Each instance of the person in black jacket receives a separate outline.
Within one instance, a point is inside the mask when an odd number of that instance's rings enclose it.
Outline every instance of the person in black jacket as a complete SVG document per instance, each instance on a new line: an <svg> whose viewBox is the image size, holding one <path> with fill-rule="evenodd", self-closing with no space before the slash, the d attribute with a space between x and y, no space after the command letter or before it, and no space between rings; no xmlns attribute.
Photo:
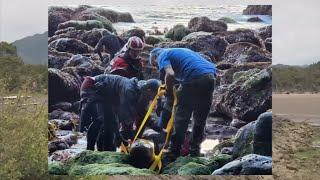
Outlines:
<svg viewBox="0 0 320 180"><path fill-rule="evenodd" d="M123 137L118 123L131 125L141 116L138 114L144 114L147 108L149 101L153 99L157 92L160 83L158 80L152 79L138 82L137 78L133 78L129 79L118 75L103 74L93 77L86 77L82 84L80 92L81 100L82 104L80 120L80 131L83 132L88 126L87 139L87 149L93 151L99 134L101 140L98 145L98 151L115 151L120 142L132 138L133 134L128 137ZM124 129L124 131L129 131L130 130Z"/></svg>

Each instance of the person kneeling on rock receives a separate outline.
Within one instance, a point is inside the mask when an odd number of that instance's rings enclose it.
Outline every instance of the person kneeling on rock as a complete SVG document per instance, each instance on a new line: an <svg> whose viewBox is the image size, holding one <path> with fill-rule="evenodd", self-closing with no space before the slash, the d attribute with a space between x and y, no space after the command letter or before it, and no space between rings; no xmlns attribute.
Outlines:
<svg viewBox="0 0 320 180"><path fill-rule="evenodd" d="M152 79L145 81L139 81L135 78L129 79L121 76L115 75L102 74L94 77L85 77L80 90L81 102L82 106L80 120L80 131L83 132L87 126L88 127L87 138L87 150L94 150L96 142L99 151L115 151L117 146L122 142L127 141L120 132L119 123L126 124L131 124L136 120L139 113L139 108L146 106L148 106L150 100L154 98L160 85L159 80ZM97 140L99 134L99 144Z"/></svg>
<svg viewBox="0 0 320 180"><path fill-rule="evenodd" d="M200 156L200 145L204 137L204 130L208 113L212 102L212 96L214 88L216 69L215 65L204 58L198 53L186 48L156 48L151 51L149 63L158 67L161 73L165 74L166 93L172 97L174 80L176 80L180 83L177 93L177 103L176 112L174 116L174 127L169 146L168 153L163 157L170 161L174 161L180 154L181 146L183 143L188 126L192 113L194 122L193 125L189 151L191 156Z"/></svg>

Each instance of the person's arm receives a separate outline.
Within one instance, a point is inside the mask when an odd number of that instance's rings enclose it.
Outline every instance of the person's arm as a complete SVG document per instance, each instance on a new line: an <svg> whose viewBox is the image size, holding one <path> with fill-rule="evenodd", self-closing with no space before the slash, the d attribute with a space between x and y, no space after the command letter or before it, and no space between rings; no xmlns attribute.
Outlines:
<svg viewBox="0 0 320 180"><path fill-rule="evenodd" d="M171 66L169 66L165 68L165 81L167 92L167 93L171 94L173 90L174 80L175 82L174 73L174 72Z"/></svg>

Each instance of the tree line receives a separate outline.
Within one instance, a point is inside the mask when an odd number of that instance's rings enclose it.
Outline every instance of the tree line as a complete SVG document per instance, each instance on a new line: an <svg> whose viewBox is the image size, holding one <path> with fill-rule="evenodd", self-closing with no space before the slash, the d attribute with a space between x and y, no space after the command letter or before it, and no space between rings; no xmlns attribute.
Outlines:
<svg viewBox="0 0 320 180"><path fill-rule="evenodd" d="M272 70L273 74L273 81L272 79L273 84L272 87L274 92L294 92L301 93L305 92L318 93L320 92L320 61L307 66L294 66L278 65L274 65Z"/></svg>

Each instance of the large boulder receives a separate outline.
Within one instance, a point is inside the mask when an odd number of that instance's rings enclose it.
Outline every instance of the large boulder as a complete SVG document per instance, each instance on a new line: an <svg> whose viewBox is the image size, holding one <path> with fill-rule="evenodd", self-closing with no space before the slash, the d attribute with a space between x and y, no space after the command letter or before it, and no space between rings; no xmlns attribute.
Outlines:
<svg viewBox="0 0 320 180"><path fill-rule="evenodd" d="M112 22L108 19L104 17L99 15L99 14L86 13L81 12L80 15L79 13L75 20L80 21L85 21L92 20L101 22L104 28L112 32L115 32L116 34L116 31L112 24Z"/></svg>
<svg viewBox="0 0 320 180"><path fill-rule="evenodd" d="M199 52L209 57L211 61L219 61L224 53L228 44L223 38L218 37L211 35L200 35L192 39L188 39L188 41L170 42L166 42L160 43L156 45L157 47L172 48L174 47L179 48L188 48L194 51Z"/></svg>
<svg viewBox="0 0 320 180"><path fill-rule="evenodd" d="M248 155L243 157L237 160L235 160L225 165L221 168L216 170L211 174L213 175L271 175L272 173L272 158L267 156L262 156L254 154L250 154Z"/></svg>
<svg viewBox="0 0 320 180"><path fill-rule="evenodd" d="M226 49L224 54L222 58L224 62L237 64L241 64L249 62L270 62L272 61L272 57L271 53L253 44L244 42L242 42L238 43L230 44Z"/></svg>
<svg viewBox="0 0 320 180"><path fill-rule="evenodd" d="M246 71L242 71L238 72L233 75L233 80L232 84L220 86L214 91L213 98L212 109L216 111L219 114L225 115L231 119L239 119L244 121L249 122L256 120L259 115L264 112L271 108L272 103L272 81L271 66L261 70L257 69L253 69Z"/></svg>
<svg viewBox="0 0 320 180"><path fill-rule="evenodd" d="M246 9L244 11L243 9L243 14L246 15L268 15L272 16L272 5L248 5Z"/></svg>
<svg viewBox="0 0 320 180"><path fill-rule="evenodd" d="M105 73L104 72L104 68L102 67L94 61L87 57L79 54L73 56L67 61L66 61L62 70L62 71L67 72L76 76L80 75L82 77L81 79L82 81L83 76L88 76L86 75L93 76ZM76 73L70 71L70 67L72 67L76 68ZM83 69L85 69L84 73L83 70Z"/></svg>
<svg viewBox="0 0 320 180"><path fill-rule="evenodd" d="M272 27L271 25L269 26L263 27L259 29L258 30L258 35L264 40L268 38L271 38L272 36Z"/></svg>
<svg viewBox="0 0 320 180"><path fill-rule="evenodd" d="M195 17L190 20L188 24L188 28L189 28L191 32L203 31L207 32L211 32L226 31L227 29L227 25L225 22L221 21L215 21L211 20L207 17Z"/></svg>
<svg viewBox="0 0 320 180"><path fill-rule="evenodd" d="M62 38L51 42L48 46L50 48L56 49L57 51L64 52L68 52L74 54L80 54L91 53L93 52L93 48L87 44L86 44L79 40L72 38Z"/></svg>
<svg viewBox="0 0 320 180"><path fill-rule="evenodd" d="M81 82L80 80L69 74L53 68L48 68L48 86L49 106L55 104L59 102L64 102L66 101L71 102L75 101L79 99Z"/></svg>
<svg viewBox="0 0 320 180"><path fill-rule="evenodd" d="M64 65L64 63L72 57L72 54L70 53L64 52L60 52L52 48L48 48L48 67L51 68L61 69Z"/></svg>
<svg viewBox="0 0 320 180"><path fill-rule="evenodd" d="M49 37L53 36L55 32L58 28L58 26L59 24L70 20L73 12L74 11L70 8L64 7L60 7L51 6L48 10L48 35Z"/></svg>
<svg viewBox="0 0 320 180"><path fill-rule="evenodd" d="M80 21L71 20L63 23L60 23L58 26L59 31L61 29L65 29L71 27L73 27L78 30L92 30L94 28L105 28L103 23L97 20L94 20Z"/></svg>
<svg viewBox="0 0 320 180"><path fill-rule="evenodd" d="M254 30L248 29L244 29L240 28L233 31L229 31L223 32L214 33L212 34L220 37L224 37L226 41L230 44L241 42L246 42L254 44L260 47L261 47L261 42L259 41L263 41L259 39L261 39Z"/></svg>
<svg viewBox="0 0 320 180"><path fill-rule="evenodd" d="M72 27L68 27L70 28L63 29L56 32L56 35L53 36L49 38L48 43L50 43L58 39L65 38L74 38L80 40L85 43L91 46L91 47L95 47L98 42L103 36L111 33L111 32L105 29L99 29L95 28L91 30L87 31L88 30L76 30L76 29Z"/></svg>
<svg viewBox="0 0 320 180"><path fill-rule="evenodd" d="M181 41L183 38L184 37L190 33L190 30L188 28L181 24L177 24L179 25L176 25L168 31L165 35L165 37L170 39L174 41Z"/></svg>
<svg viewBox="0 0 320 180"><path fill-rule="evenodd" d="M255 129L256 121L254 121L240 128L235 136L235 141L233 147L233 153L232 155L234 159L248 154L252 154L253 152L254 131Z"/></svg>
<svg viewBox="0 0 320 180"><path fill-rule="evenodd" d="M84 10L80 13L85 14L92 14L99 15L109 20L113 23L120 22L134 22L133 18L131 14L127 12L119 12L112 10L103 8L91 7L80 9L79 7L79 10Z"/></svg>
<svg viewBox="0 0 320 180"><path fill-rule="evenodd" d="M59 174L78 175L84 176L89 175L152 175L156 173L152 170L146 169L142 169L136 168L130 165L129 157L127 154L115 152L107 152L109 151L102 152L88 151L84 151L72 158L65 164L59 164L59 167L55 164L49 165L49 169L50 169L49 173L57 175Z"/></svg>
<svg viewBox="0 0 320 180"><path fill-rule="evenodd" d="M272 112L265 112L259 116L256 122L254 134L253 146L253 150L254 154L257 154L267 156L272 156Z"/></svg>
<svg viewBox="0 0 320 180"><path fill-rule="evenodd" d="M252 62L250 63L240 64L222 63L218 63L217 66L220 69L226 70L223 76L219 78L220 85L222 85L231 84L233 81L233 76L236 72L243 71L247 71L251 69L257 68L258 69L265 69L271 65L271 62ZM230 66L228 67L225 66Z"/></svg>
<svg viewBox="0 0 320 180"><path fill-rule="evenodd" d="M55 110L50 113L49 114L49 120L56 119L71 121L79 121L80 119L79 115L75 114L76 113L68 112L63 110L57 109L59 110Z"/></svg>
<svg viewBox="0 0 320 180"><path fill-rule="evenodd" d="M144 41L145 41L145 34L144 30L143 30L140 28L133 28L135 29L131 29L127 31L126 31L119 36L126 41L131 37L133 36L137 36L138 37Z"/></svg>
<svg viewBox="0 0 320 180"><path fill-rule="evenodd" d="M200 36L212 35L212 33L208 32L201 31L197 32L193 32L187 35L182 38L182 41L188 41L190 42L195 40Z"/></svg>

